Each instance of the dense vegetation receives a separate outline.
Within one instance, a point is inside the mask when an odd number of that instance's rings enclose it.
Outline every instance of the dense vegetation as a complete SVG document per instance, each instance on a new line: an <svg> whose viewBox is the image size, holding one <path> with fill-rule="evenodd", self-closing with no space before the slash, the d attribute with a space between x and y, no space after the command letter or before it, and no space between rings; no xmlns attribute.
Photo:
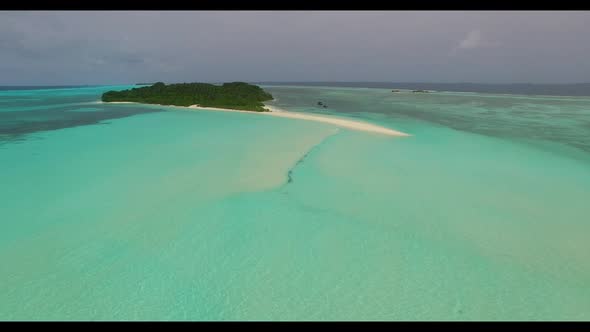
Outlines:
<svg viewBox="0 0 590 332"><path fill-rule="evenodd" d="M167 85L161 82L149 86L120 91L108 91L102 95L102 101L107 102L114 102L119 101L181 106L199 105L205 107L211 107L246 110L253 111L267 111L264 107L263 101L274 99L271 95L258 86L240 82L225 83L221 85L216 85L204 83L191 83L171 84Z"/></svg>

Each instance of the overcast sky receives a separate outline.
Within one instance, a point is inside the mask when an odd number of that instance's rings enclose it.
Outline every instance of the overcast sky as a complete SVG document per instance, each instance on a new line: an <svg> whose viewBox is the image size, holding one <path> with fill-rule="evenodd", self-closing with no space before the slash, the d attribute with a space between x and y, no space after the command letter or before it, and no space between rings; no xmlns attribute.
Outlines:
<svg viewBox="0 0 590 332"><path fill-rule="evenodd" d="M129 11L81 12L73 11L21 12L0 12L0 85L89 84L122 84L149 81L180 82L209 81L358 81L508 83L521 82L544 83L590 82L590 12L520 12L382 11L232 11L137 12Z"/></svg>

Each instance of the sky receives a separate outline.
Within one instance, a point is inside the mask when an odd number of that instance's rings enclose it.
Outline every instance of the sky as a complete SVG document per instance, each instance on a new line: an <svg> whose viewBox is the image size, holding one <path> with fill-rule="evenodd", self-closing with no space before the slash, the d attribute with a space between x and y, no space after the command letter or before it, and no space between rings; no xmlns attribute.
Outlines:
<svg viewBox="0 0 590 332"><path fill-rule="evenodd" d="M206 11L0 11L0 85L38 85L123 84L160 81L171 83L177 82L344 81L518 83L569 83L590 82L590 12L586 11L497 11Z"/></svg>

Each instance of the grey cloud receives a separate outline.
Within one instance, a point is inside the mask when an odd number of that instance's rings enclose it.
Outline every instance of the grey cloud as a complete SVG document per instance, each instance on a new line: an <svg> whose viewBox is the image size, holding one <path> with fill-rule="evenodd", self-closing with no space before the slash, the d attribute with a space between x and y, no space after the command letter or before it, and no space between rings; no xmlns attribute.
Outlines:
<svg viewBox="0 0 590 332"><path fill-rule="evenodd" d="M127 54L121 53L123 54L117 54L106 56L102 59L107 63L121 63L126 65L131 64L131 65L145 63L146 59L141 55L137 54Z"/></svg>
<svg viewBox="0 0 590 332"><path fill-rule="evenodd" d="M95 84L128 83L146 80L182 81L271 80L280 81L305 80L426 81L441 82L448 81L499 82L525 81L530 82L587 81L590 76L589 60L590 48L590 13L584 12L351 12L315 12L295 11L291 12L253 11L229 12L153 12L98 12L0 12L0 61L18 69L18 76L7 72L0 76L0 84ZM44 75L49 70L60 73L58 82Z"/></svg>

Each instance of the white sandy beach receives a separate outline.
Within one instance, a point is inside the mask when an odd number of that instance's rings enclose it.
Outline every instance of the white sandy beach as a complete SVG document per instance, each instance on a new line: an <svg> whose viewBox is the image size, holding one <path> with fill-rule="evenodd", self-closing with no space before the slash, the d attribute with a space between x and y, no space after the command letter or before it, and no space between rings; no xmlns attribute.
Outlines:
<svg viewBox="0 0 590 332"><path fill-rule="evenodd" d="M266 105L264 106L272 112L266 112L261 114L267 114L273 116L283 117L297 119L328 123L341 127L355 130L371 132L383 134L391 136L410 136L409 134L372 124L354 120L351 120L334 117L309 114L286 111L270 106Z"/></svg>
<svg viewBox="0 0 590 332"><path fill-rule="evenodd" d="M264 115L280 117L303 120L321 122L331 124L339 127L362 131L375 133L398 137L411 136L405 133L388 128L360 121L327 116L309 114L287 111L273 106L265 105L266 108L270 110L270 112L257 112L242 110L228 109L208 107L204 107L197 105L193 105L186 107L170 105L161 105L164 106L168 106L195 109L217 111L234 112L238 112ZM118 103L122 104L135 103L133 102L109 102L112 103Z"/></svg>
<svg viewBox="0 0 590 332"><path fill-rule="evenodd" d="M309 114L287 111L273 106L265 105L266 108L270 110L270 112L256 112L240 110L235 110L207 107L203 107L196 105L192 105L188 107L194 109L212 110L219 111L240 112L253 113L272 116L296 119L320 122L332 124L337 126L354 130L364 131L388 135L391 136L410 136L409 134L376 125L354 120L351 120L334 117Z"/></svg>

